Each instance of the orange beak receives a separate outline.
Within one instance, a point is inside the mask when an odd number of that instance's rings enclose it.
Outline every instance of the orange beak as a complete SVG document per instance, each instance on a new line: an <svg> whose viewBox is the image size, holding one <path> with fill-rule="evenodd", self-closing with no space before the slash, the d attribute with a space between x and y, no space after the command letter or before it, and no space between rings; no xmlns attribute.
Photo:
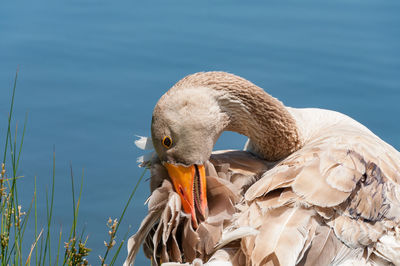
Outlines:
<svg viewBox="0 0 400 266"><path fill-rule="evenodd" d="M164 163L164 165L167 169L169 175L173 183L175 190L179 195L181 199L183 207L185 213L191 214L192 222L195 229L198 227L198 222L197 217L203 220L207 219L208 213L208 209L206 193L206 182L205 169L203 165L193 165L186 167L187 166L168 164L170 163Z"/></svg>

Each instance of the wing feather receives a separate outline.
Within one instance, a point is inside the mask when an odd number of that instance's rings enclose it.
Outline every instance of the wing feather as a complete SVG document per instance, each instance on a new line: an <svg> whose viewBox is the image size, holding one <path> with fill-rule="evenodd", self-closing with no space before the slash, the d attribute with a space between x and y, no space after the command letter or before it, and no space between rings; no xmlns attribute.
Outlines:
<svg viewBox="0 0 400 266"><path fill-rule="evenodd" d="M271 261L278 260L281 265L294 265L298 259L305 243L306 243L308 232L310 228L310 222L313 212L309 210L299 207L290 208L284 207L282 208L274 209L267 213L263 218L267 221L259 229L260 233L255 236L255 245L251 255L251 260L254 265L262 265Z"/></svg>

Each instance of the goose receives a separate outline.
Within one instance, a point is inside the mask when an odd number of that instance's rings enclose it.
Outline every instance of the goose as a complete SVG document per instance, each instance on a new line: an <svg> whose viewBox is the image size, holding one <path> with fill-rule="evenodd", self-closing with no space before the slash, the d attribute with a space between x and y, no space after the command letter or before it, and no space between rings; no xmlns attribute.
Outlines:
<svg viewBox="0 0 400 266"><path fill-rule="evenodd" d="M288 107L248 80L227 72L200 72L184 77L161 97L154 108L151 125L151 138L143 139L141 146L153 146L156 155L145 162L151 171L151 195L148 200L148 212L137 233L128 240L128 255L124 265L132 264L142 242L146 254L154 264L175 265L223 265L400 265L400 153L358 122L339 112L314 108L301 109ZM233 131L247 136L248 140L243 151L227 151L213 152L214 145L223 131Z"/></svg>

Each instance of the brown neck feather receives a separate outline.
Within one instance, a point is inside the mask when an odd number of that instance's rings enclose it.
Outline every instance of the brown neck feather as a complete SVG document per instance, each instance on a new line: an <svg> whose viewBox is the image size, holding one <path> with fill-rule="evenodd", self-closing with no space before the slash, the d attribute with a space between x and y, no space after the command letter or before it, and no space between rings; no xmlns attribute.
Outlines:
<svg viewBox="0 0 400 266"><path fill-rule="evenodd" d="M222 111L227 113L228 122L224 130L237 132L244 135L248 136L252 143L252 149L260 156L267 160L276 161L286 157L295 151L301 148L302 145L298 130L294 119L280 101L268 94L262 89L249 81L235 75L223 72L200 72L186 77L178 82L172 89L177 89L191 87L207 87L221 92L220 96L218 100Z"/></svg>

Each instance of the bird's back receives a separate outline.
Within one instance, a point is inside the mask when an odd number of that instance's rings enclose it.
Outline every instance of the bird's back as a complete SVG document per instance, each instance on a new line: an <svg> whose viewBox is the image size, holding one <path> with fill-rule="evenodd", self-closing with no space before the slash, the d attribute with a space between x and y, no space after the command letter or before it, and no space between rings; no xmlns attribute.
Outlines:
<svg viewBox="0 0 400 266"><path fill-rule="evenodd" d="M341 264L345 261L355 261L368 263L372 261L379 264L400 263L400 237L399 233L400 211L400 153L379 138L358 122L340 113L318 109L301 109L287 108L295 118L303 138L303 147L278 163L249 188L245 195L247 206L240 213L238 223L242 226L254 225L261 233L243 240L243 249L250 265L262 265L268 262L283 265L292 265L296 264L313 265Z"/></svg>

